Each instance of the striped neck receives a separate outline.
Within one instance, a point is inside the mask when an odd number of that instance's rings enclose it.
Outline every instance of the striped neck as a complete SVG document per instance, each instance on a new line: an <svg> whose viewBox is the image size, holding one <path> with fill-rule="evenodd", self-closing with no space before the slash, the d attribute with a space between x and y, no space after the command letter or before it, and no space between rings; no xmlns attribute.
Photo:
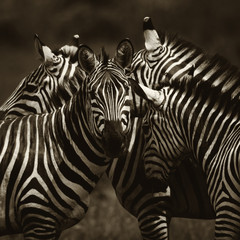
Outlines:
<svg viewBox="0 0 240 240"><path fill-rule="evenodd" d="M33 94L35 94L36 87L33 82L32 79L35 79L36 83L39 84L43 81L41 80L47 77L47 76L44 69L44 65L42 64L30 74L26 77L20 81L20 82L16 88L12 93L8 99L4 102L0 108L1 111L7 111L6 114L7 115L11 108L22 98L26 101L24 98L28 99L27 98L27 96L23 98L23 94L26 90L27 93L28 91L30 96L31 92ZM37 77L40 76L39 78Z"/></svg>
<svg viewBox="0 0 240 240"><path fill-rule="evenodd" d="M5 112L5 118L12 118L25 115L32 114L39 114L53 111L66 103L80 87L81 81L85 78L85 74L78 68L77 63L75 64L70 63L68 58L59 55L60 63L52 69L50 69L54 72L50 72L49 67L44 64L41 65L34 71L28 76L24 78L16 89L3 105L1 106L0 110ZM57 69L55 72L55 68Z"/></svg>
<svg viewBox="0 0 240 240"><path fill-rule="evenodd" d="M173 128L177 129L178 135L181 136L185 143L185 148L191 150L193 155L202 164L204 172L207 170L209 162L214 157L222 143L240 120L239 111L239 94L236 94L236 89L240 90L239 81L232 89L226 86L233 86L228 80L225 87L224 85L215 86L208 81L202 81L202 78L195 77L192 81L186 82L175 81L168 89L168 93L162 110L160 110L160 116L163 112L167 115L167 119ZM222 91L227 89L229 91Z"/></svg>
<svg viewBox="0 0 240 240"><path fill-rule="evenodd" d="M59 130L58 131L60 135L56 139L63 139L67 141L73 138L76 139L75 144L80 144L72 147L77 150L75 151L78 152L80 151L76 149L82 149L80 152L84 150L85 151L84 156L86 157L91 156L91 152L97 156L102 160L96 160L96 164L103 166L107 164L110 159L106 159L106 157L103 152L103 150L94 137L91 133L89 127L89 121L87 117L87 107L84 95L81 88L71 99L68 104L59 109L58 114L58 126ZM94 157L92 160L95 161ZM84 148L82 147L84 144ZM64 147L64 141L63 144ZM71 156L71 151L70 154Z"/></svg>

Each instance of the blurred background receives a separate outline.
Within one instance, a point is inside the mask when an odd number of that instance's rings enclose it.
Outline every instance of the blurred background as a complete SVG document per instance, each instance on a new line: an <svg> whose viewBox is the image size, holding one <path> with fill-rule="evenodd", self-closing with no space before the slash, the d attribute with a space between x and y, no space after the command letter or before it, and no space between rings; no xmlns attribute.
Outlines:
<svg viewBox="0 0 240 240"><path fill-rule="evenodd" d="M240 7L240 0L203 0L199 1L191 0L130 0L126 1L112 0L91 0L85 1L72 0L0 0L0 50L1 54L0 67L0 105L6 99L15 88L20 80L26 76L40 64L39 57L35 52L33 40L34 33L38 34L43 42L53 48L57 48L69 42L72 36L77 33L80 35L80 41L86 44L97 53L103 45L112 56L119 41L127 37L131 39L136 52L144 47L142 28L142 21L145 16L151 16L156 28L169 32L176 33L212 54L218 53L228 59L234 65L240 66L240 31L239 27L240 17L239 11ZM141 239L136 220L125 211L119 204L108 180L104 177L93 194L90 208L85 219L77 225L62 234L61 240L91 239L106 240ZM170 232L172 239L183 240L213 239L214 226L212 221L180 219L173 219Z"/></svg>

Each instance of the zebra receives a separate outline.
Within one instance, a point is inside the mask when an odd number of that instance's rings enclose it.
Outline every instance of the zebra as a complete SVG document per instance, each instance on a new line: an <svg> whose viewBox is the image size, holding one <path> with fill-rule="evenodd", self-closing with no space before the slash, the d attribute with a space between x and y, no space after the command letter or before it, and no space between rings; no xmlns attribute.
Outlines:
<svg viewBox="0 0 240 240"><path fill-rule="evenodd" d="M131 136L131 140L127 149L127 155L124 155L109 164L107 171L107 175L111 182L116 192L120 202L126 210L138 219L140 229L144 239L162 239L163 236L162 229L166 223L166 219L165 214L161 212L162 207L161 204L157 204L158 198L152 196L152 193L143 181L143 171L139 171L140 149L143 149L143 137L140 118L134 118L133 120ZM63 90L65 89L59 87L60 82L57 75L52 78L48 77L47 83L52 85L57 84L51 88L42 81L38 80L41 77L36 78L37 74L33 74L25 78L25 81L29 81L34 82L34 88L27 88L28 83L21 83L22 87L15 91L11 96L6 102L10 104L1 107L5 109L5 118L13 118L22 115L27 115L35 113L40 113L51 112L69 98L62 98L61 102L54 100L55 97L59 98L59 89ZM52 55L51 50L40 40L38 36L35 36L35 44L37 51L43 59L47 58L43 53ZM64 46L62 49L67 58L70 54L72 59L76 59L76 55L77 49L72 50L72 46ZM74 71L69 71L73 74L70 76L63 76L69 72L63 70L61 79L65 79L67 85L70 79L75 80L72 84L78 84L78 81L74 79L73 75ZM46 93L50 97L46 98L42 96L37 98L39 102L43 98L42 108L33 108L39 105L34 103L37 96L42 93ZM48 93L49 89L54 89L56 94ZM56 56L61 56L61 51L59 52L55 52ZM69 94L67 93L61 92L62 97ZM70 63L65 60L61 62ZM64 69L63 67L59 66L59 69ZM80 72L80 79L81 78L82 72ZM78 70L75 68L75 74ZM34 77L37 79L36 81L32 78ZM32 108L26 108L30 105ZM46 74L45 68L43 73ZM52 104L56 102L60 104ZM71 67L75 67L76 64L75 64ZM31 97L26 97L24 96L33 96ZM72 94L76 91L74 90ZM42 78L44 79L45 75Z"/></svg>
<svg viewBox="0 0 240 240"><path fill-rule="evenodd" d="M144 121L146 121L149 129L145 134L146 143L143 158L147 177L159 180L160 184L167 185L171 175L183 160L190 155L193 156L192 160L202 168L205 175L210 201L216 214L215 227L215 239L240 239L240 159L239 155L240 125L239 107L240 87L240 73L235 66L225 66L225 61L213 58L211 62L217 69L220 78L211 78L207 80L203 80L201 76L193 77L186 76L181 79L172 80L159 90L153 90L143 85L138 85L142 91L138 90L141 96L151 102L149 106L149 110ZM231 75L231 78L225 77Z"/></svg>
<svg viewBox="0 0 240 240"><path fill-rule="evenodd" d="M93 119L90 123L90 130L95 137L96 137L103 147L107 156L112 157L120 156L120 153L126 151L131 130L131 108L132 106L131 101L130 84L127 76L126 75L127 70L131 63L134 50L132 44L129 39L124 39L118 44L116 53L115 60L110 60L103 47L101 54L101 60L102 64L98 64L98 60L89 47L85 45L83 45L79 54L84 58L89 59L89 62L80 61L80 66L87 74L86 80L88 83L86 108L90 117Z"/></svg>
<svg viewBox="0 0 240 240"><path fill-rule="evenodd" d="M201 167L189 160L183 161L170 180L170 190L168 187L167 192L157 189L152 189L152 183L145 178L143 170L141 170L141 156L145 145L143 137L146 126L141 121L141 116L146 112L146 104L141 101L139 105L136 93L133 98L136 109L140 106L141 111L137 112L138 119L136 124L135 141L129 148L129 155L124 159L111 163L107 171L107 175L111 181L121 204L131 213L137 217L142 235L144 239L168 239L168 235L169 223L172 217L178 217L202 219L215 219L215 213L211 205L207 190L204 173ZM165 47L171 47L176 50L172 52L169 50L165 53L171 52L170 56L158 56L156 50L154 56L156 57L155 62L151 62L148 58L152 53L151 47L161 48L151 41L156 40L158 44L160 38L154 28L150 18L145 18L143 24L146 48L135 53L130 71L132 79L147 86L154 88L160 88L165 81L171 81L172 75L182 77L185 73L192 72L194 67L194 74L197 75L200 70L200 64L204 62L201 66L203 70L202 75L204 74L204 68L208 60L201 49L186 41L169 35L163 35L162 39L166 39ZM168 64L168 71L164 68L165 64ZM192 52L192 56L187 54ZM205 71L206 77L208 73Z"/></svg>
<svg viewBox="0 0 240 240"><path fill-rule="evenodd" d="M97 127L106 141L117 142L119 136L112 135L107 126L115 125L126 135L129 130L127 122L131 120L130 111L130 100L128 96L130 89L129 81L124 72L131 62L132 56L132 46L129 40L123 40L118 45L115 58L109 59L103 50L102 57L99 61L93 51L85 45L81 45L78 50L78 58L79 64L86 72L87 76L80 85L80 89L61 107L49 113L34 114L1 120L0 125L0 139L2 143L0 149L0 187L1 211L0 218L2 223L0 227L1 235L23 232L25 239L58 239L62 230L76 224L85 214L89 204L89 195L113 158L112 154L119 154L119 149L105 151L104 146L100 141L100 137L95 135ZM118 112L111 119L104 111L100 112L96 105L110 106L109 110ZM110 100L105 96L111 96L111 92L115 93L116 87L119 91L114 103L108 105L104 101ZM120 120L122 129L114 122ZM106 156L109 151L111 156ZM106 117L101 116L105 113Z"/></svg>
<svg viewBox="0 0 240 240"><path fill-rule="evenodd" d="M73 45L65 45L58 51L53 51L40 40L38 35L35 33L34 39L35 47L42 60L42 64L30 74L22 80L10 96L3 104L0 108L1 113L1 119L7 119L25 115L32 113L35 114L39 113L50 112L61 106L80 88L80 84L86 76L85 72L78 67L77 56L77 45L79 44L78 35L73 36Z"/></svg>

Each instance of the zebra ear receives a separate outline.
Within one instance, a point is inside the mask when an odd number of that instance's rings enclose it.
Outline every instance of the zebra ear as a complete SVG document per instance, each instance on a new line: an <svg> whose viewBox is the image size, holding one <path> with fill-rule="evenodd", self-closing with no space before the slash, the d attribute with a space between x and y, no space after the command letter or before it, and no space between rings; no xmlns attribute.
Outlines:
<svg viewBox="0 0 240 240"><path fill-rule="evenodd" d="M93 51L92 49L85 45L81 45L80 47L79 45L78 56L78 60L79 64L84 71L89 74L94 70L98 62L97 61L96 56Z"/></svg>
<svg viewBox="0 0 240 240"><path fill-rule="evenodd" d="M54 58L55 60L55 55L48 46L45 45L39 38L37 34L36 33L34 39L35 47L37 51L40 55L41 56L43 61L46 63L52 63L53 61Z"/></svg>
<svg viewBox="0 0 240 240"><path fill-rule="evenodd" d="M130 40L128 39L124 39L118 44L114 60L115 60L115 62L123 68L125 68L130 67L130 66L132 62L134 50L133 46Z"/></svg>
<svg viewBox="0 0 240 240"><path fill-rule="evenodd" d="M73 63L77 62L78 60L78 52L79 40L79 36L80 35L76 34L72 37L71 43L70 41L70 44L65 45L58 50L65 56L68 57L70 57L70 61Z"/></svg>
<svg viewBox="0 0 240 240"><path fill-rule="evenodd" d="M34 43L36 51L40 54L40 55L44 60L43 46L45 46L45 44L40 40L38 35L36 33L34 36Z"/></svg>
<svg viewBox="0 0 240 240"><path fill-rule="evenodd" d="M153 25L150 17L145 17L143 23L143 27L145 43L145 47L147 51L151 52L157 49L161 45L160 41L159 36Z"/></svg>

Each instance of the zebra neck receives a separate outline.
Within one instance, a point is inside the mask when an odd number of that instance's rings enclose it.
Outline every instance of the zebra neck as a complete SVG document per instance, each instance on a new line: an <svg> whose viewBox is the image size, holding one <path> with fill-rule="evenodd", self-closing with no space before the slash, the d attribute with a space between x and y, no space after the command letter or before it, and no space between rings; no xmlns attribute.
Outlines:
<svg viewBox="0 0 240 240"><path fill-rule="evenodd" d="M236 107L229 108L229 103L224 103L224 99L220 100L213 97L210 98L207 96L198 92L193 91L191 95L180 91L174 92L173 90L171 97L172 101L170 104L170 108L174 117L173 121L176 126L179 126L179 135L183 136L187 148L191 150L194 157L202 166L204 171L208 168L208 164L214 157L230 132L232 132L236 124L239 120Z"/></svg>
<svg viewBox="0 0 240 240"><path fill-rule="evenodd" d="M21 80L16 88L12 93L5 101L0 107L0 110L3 111L7 111L11 110L19 99L23 98L22 96L24 92L28 93L32 91L29 90L30 86L27 84L33 85L35 81L36 82L39 84L41 84L42 83L38 81L42 80L39 78L42 76L44 76L44 68L42 64L40 66L27 76ZM6 115L8 115L8 112L6 112ZM40 76L40 77L36 77L36 76Z"/></svg>
<svg viewBox="0 0 240 240"><path fill-rule="evenodd" d="M66 161L70 161L74 168L78 169L80 172L84 169L88 169L90 175L93 182L95 184L106 169L110 159L106 159L106 158L101 147L97 143L90 133L86 118L85 108L80 101L81 97L77 96L72 98L70 102L63 107L56 113L54 129L54 135L56 140L61 147L62 151L66 157Z"/></svg>
<svg viewBox="0 0 240 240"><path fill-rule="evenodd" d="M142 157L144 148L144 138L142 130L142 118L134 118L132 120L131 137L127 145L127 151L116 160L118 161L112 161L108 167L107 172L106 170L107 175L112 182L115 189L120 189L121 190L123 186L127 189L132 185L137 184L136 181L142 181L142 177L144 176ZM127 178L118 178L119 173L119 169L121 169L121 173L130 177Z"/></svg>

